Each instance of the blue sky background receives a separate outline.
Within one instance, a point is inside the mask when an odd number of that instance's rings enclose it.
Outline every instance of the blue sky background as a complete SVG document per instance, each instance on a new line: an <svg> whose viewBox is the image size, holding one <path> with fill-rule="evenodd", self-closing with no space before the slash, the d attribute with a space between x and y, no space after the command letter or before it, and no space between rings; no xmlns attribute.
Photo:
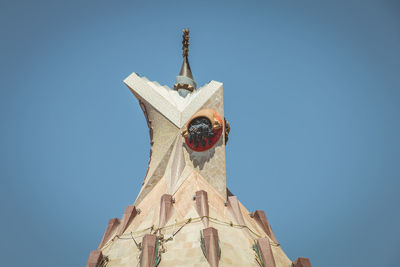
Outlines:
<svg viewBox="0 0 400 267"><path fill-rule="evenodd" d="M225 112L232 129L227 149L227 178L229 188L249 210L264 209L285 252L293 260L300 256L310 257L313 267L348 266L397 266L400 243L399 191L400 187L400 49L400 1L174 1L2 1L0 5L0 185L1 230L0 255L2 266L85 266L90 251L96 248L111 217L121 217L126 206L135 200L147 167L150 146L146 122L138 104L121 80L135 72L172 87L181 65L181 29L188 26L191 31L190 63L198 86L213 80L224 82Z"/></svg>

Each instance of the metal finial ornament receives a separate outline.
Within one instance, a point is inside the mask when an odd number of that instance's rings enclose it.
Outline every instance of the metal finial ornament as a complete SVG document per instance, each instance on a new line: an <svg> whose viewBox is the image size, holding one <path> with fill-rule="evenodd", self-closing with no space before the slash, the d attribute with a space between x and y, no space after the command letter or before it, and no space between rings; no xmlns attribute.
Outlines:
<svg viewBox="0 0 400 267"><path fill-rule="evenodd" d="M176 83L174 86L174 90L177 90L180 94L181 96L185 97L189 92L193 92L196 88L196 84L194 81L188 59L189 45L189 29L185 29L183 30L182 41L182 46L183 54L182 52L183 60L183 61L179 76L176 77Z"/></svg>
<svg viewBox="0 0 400 267"><path fill-rule="evenodd" d="M182 42L183 46L182 47L183 53L183 57L187 57L188 56L189 46L189 29L184 29L183 32L183 36L182 36L183 38Z"/></svg>

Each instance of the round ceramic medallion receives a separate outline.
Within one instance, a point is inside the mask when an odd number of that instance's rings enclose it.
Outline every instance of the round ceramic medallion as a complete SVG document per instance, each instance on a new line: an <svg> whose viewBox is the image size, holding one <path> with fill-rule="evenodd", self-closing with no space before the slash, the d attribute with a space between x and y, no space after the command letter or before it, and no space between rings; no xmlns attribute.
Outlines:
<svg viewBox="0 0 400 267"><path fill-rule="evenodd" d="M223 128L222 125L223 122L221 116L215 111L210 109L206 109L198 112L190 119L186 126L186 129L183 134L185 138L186 143L189 148L195 151L205 151L213 147L218 141L221 136Z"/></svg>

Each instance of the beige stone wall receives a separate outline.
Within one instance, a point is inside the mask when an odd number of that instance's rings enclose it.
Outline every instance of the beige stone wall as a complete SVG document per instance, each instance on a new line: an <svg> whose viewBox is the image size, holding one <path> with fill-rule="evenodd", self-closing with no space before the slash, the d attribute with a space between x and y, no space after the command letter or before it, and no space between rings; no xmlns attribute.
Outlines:
<svg viewBox="0 0 400 267"><path fill-rule="evenodd" d="M109 266L136 266L139 260L140 252L133 241L132 235L139 244L144 234L152 232L162 236L167 239L181 228L179 232L170 240L163 243L163 251L160 266L209 266L200 246L200 231L206 227L200 219L195 207L196 203L192 198L196 191L205 190L208 194L210 213L210 220L209 225L217 229L220 241L221 253L220 266L258 266L255 257L255 253L252 248L254 241L258 238L267 236L250 215L250 212L240 203L241 212L247 227L237 226L236 220L229 206L225 206L225 201L207 181L194 170L173 196L175 200L171 216L167 223L165 228L157 230L160 205L160 196L166 192L166 184L163 178L137 207L141 210L122 236L116 237L106 244L102 250L103 254L109 257ZM291 267L291 262L279 247L270 240L275 261L277 266ZM192 222L180 227L191 217ZM148 229L154 225L154 230Z"/></svg>
<svg viewBox="0 0 400 267"><path fill-rule="evenodd" d="M293 265L279 245L275 243L250 215L249 211L235 199L228 203L226 184L225 153L225 142L223 134L214 147L204 152L196 152L187 147L181 134L190 118L200 109L213 109L224 117L223 88L221 83L213 81L184 98L168 88L133 74L124 81L139 101L148 122L151 138L151 157L142 188L135 202L136 209L140 211L130 223L122 235L118 236L118 229L111 233L109 240L100 248L104 256L108 258L108 266L139 266L141 250L135 243L141 244L144 234L156 234L160 241L161 261L159 266L210 266L202 250L200 232L208 226L217 229L221 253L218 266L258 266L253 245L258 238L266 237L271 245L273 257L277 267L288 267ZM199 209L193 197L199 189L207 192L208 202L208 216L200 218ZM174 202L171 207L165 204L161 210L161 197L165 194L172 195ZM167 218L166 224L160 222L160 217Z"/></svg>

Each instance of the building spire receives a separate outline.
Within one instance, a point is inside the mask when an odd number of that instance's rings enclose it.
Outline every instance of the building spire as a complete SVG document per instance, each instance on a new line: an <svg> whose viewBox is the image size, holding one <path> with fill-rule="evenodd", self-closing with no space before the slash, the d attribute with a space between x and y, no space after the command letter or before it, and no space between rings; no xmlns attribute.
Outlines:
<svg viewBox="0 0 400 267"><path fill-rule="evenodd" d="M194 81L188 59L189 45L189 29L184 29L183 32L182 39L183 37L182 43L183 57L183 61L179 76L176 76L176 83L174 86L174 90L177 90L180 95L184 97L190 92L193 92L196 88L196 84Z"/></svg>

